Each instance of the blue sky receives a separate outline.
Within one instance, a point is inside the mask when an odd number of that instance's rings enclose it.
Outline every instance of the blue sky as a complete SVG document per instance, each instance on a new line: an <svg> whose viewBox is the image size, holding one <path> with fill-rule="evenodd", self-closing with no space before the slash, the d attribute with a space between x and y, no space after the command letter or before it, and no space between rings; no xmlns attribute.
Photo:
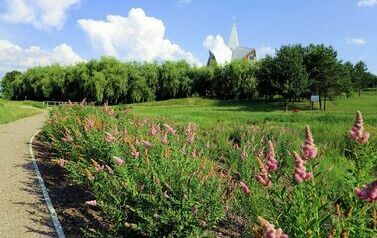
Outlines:
<svg viewBox="0 0 377 238"><path fill-rule="evenodd" d="M167 0L161 1L142 0L0 0L0 74L12 69L24 69L28 67L58 62L64 64L100 57L102 55L112 55L124 60L150 61L171 59L172 60L185 59L192 63L206 63L208 52L203 43L209 35L220 36L205 46L220 47L222 38L227 44L233 17L236 18L239 40L241 45L258 49L257 53L261 57L284 44L300 43L305 45L311 43L323 43L334 46L342 59L353 62L364 60L372 72L377 73L377 0L291 0L287 1L269 0Z"/></svg>

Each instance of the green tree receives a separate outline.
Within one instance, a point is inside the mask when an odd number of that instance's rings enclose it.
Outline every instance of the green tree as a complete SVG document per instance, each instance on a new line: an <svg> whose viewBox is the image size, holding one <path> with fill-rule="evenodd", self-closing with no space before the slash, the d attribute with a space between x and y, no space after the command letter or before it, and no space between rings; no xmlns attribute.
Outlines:
<svg viewBox="0 0 377 238"><path fill-rule="evenodd" d="M259 94L260 97L264 97L270 100L277 94L277 90L274 86L273 84L274 70L275 62L273 57L269 56L266 57L259 62L259 65L258 70L256 75L257 77L257 90Z"/></svg>
<svg viewBox="0 0 377 238"><path fill-rule="evenodd" d="M15 71L8 72L6 73L1 82L2 93L5 98L12 99L17 99L18 95L16 80L20 77L22 73L18 71L14 70Z"/></svg>
<svg viewBox="0 0 377 238"><path fill-rule="evenodd" d="M310 90L312 94L318 94L320 97L320 109L322 109L322 99L323 101L323 109L326 110L326 103L329 96L331 96L331 93L335 91L338 66L337 53L332 47L327 47L322 44L320 45L310 45L306 48L305 55L305 63L306 67L309 77Z"/></svg>
<svg viewBox="0 0 377 238"><path fill-rule="evenodd" d="M304 49L299 45L294 45L292 46L283 46L277 51L276 56L274 63L272 82L273 87L276 88L278 94L284 97L285 111L288 111L288 101L293 99L297 99L307 92L308 86L308 75L304 63Z"/></svg>
<svg viewBox="0 0 377 238"><path fill-rule="evenodd" d="M358 90L359 97L361 94L361 92L366 86L367 81L366 80L368 76L367 75L367 70L368 70L366 65L363 61L359 61L359 62L355 64L353 71L352 79L353 83Z"/></svg>

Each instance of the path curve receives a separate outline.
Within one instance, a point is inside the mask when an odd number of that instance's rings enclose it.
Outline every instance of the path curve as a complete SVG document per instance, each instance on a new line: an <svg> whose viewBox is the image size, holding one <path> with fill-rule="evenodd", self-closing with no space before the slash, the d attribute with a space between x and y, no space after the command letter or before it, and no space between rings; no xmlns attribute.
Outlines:
<svg viewBox="0 0 377 238"><path fill-rule="evenodd" d="M37 115L9 123L4 125L0 125L0 237L5 238L23 237L27 238L46 237L55 237L55 233L51 221L50 217L37 181L28 149L28 143L30 139L37 130L41 128L46 118L46 113L42 113Z"/></svg>

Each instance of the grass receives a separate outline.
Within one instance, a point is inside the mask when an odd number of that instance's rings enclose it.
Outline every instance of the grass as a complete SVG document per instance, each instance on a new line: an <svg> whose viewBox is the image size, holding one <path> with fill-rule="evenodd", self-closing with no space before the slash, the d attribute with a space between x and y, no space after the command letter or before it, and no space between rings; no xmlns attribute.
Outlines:
<svg viewBox="0 0 377 238"><path fill-rule="evenodd" d="M37 114L41 112L42 111L38 109L33 106L39 103L31 102L20 102L10 101L2 99L0 99L0 124L4 124L13 121L23 118L31 116Z"/></svg>
<svg viewBox="0 0 377 238"><path fill-rule="evenodd" d="M343 97L333 101L328 102L328 111L310 110L310 102L301 102L291 106L291 108L300 108L299 112L291 112L286 113L282 110L283 105L276 102L272 103L240 101L226 101L198 98L176 99L165 101L144 103L131 105L134 114L140 116L145 116L153 118L167 118L173 121L182 123L195 122L199 127L206 128L210 128L216 126L230 127L235 125L252 124L264 125L265 124L291 128L304 128L305 125L310 125L313 131L317 136L317 141L322 142L332 140L335 138L344 137L345 134L353 124L355 112L359 109L363 114L368 130L372 132L377 132L377 92L371 91L363 93L360 97L356 94L350 98Z"/></svg>
<svg viewBox="0 0 377 238"><path fill-rule="evenodd" d="M211 237L213 233L225 238L227 234L237 234L228 237L261 237L264 231L257 221L259 216L267 219L292 237L374 237L377 224L374 218L377 210L376 204L367 202L355 194L355 189L372 182L376 179L377 145L376 133L377 129L377 93L368 91L360 97L344 98L329 102L328 111L311 110L307 101L293 105L299 112L282 112L280 103L267 104L263 102L227 101L193 98L119 106L112 108L85 107L75 106L54 108L44 129L44 138L50 143L56 159L64 168L70 180L91 192L92 200L104 214L104 220L113 225L92 237L141 237ZM350 140L346 133L352 127L357 109L363 112L366 129L371 135L369 141L363 144ZM305 137L304 129L307 124L311 127L318 153L304 163L295 155L295 162L292 155L294 151L300 152ZM264 172L268 144L271 149L268 154L278 160L277 171ZM300 183L300 176L308 176L310 180ZM313 141L308 131L306 143ZM123 109L132 107L131 113L125 113ZM196 127L188 122L197 123Z"/></svg>

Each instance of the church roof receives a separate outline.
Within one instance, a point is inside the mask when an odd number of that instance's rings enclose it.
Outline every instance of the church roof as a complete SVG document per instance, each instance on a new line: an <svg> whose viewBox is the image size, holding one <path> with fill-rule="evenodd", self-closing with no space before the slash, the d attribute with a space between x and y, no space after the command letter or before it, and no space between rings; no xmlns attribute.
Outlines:
<svg viewBox="0 0 377 238"><path fill-rule="evenodd" d="M249 55L254 53L255 55L255 49L244 47L238 47L233 50L232 51L232 56L231 61L242 59L248 56Z"/></svg>

